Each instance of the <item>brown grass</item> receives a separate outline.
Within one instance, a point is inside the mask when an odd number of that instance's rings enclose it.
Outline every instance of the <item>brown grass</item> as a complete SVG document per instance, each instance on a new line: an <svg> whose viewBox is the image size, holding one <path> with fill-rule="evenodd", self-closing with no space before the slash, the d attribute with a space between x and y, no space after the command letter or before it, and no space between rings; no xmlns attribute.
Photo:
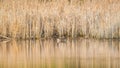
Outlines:
<svg viewBox="0 0 120 68"><path fill-rule="evenodd" d="M0 0L0 35L5 36L12 38L19 38L23 39L36 38L42 38L40 37L48 38L53 36L57 36L62 37L62 36L73 37L84 36L88 37L101 38L119 38L120 36L120 1L118 0L58 0L60 1L56 0Z"/></svg>

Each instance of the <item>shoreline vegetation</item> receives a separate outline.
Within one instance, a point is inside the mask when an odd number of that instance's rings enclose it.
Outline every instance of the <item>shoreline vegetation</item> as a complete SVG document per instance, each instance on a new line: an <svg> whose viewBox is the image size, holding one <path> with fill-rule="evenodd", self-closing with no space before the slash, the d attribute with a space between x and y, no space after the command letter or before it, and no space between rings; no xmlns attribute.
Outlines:
<svg viewBox="0 0 120 68"><path fill-rule="evenodd" d="M120 0L0 0L0 38L4 38L21 39L31 39L48 38L52 37L56 38L63 37L69 37L74 38L79 37L90 38L88 37L95 38L108 38L112 39L113 38L117 39L120 38Z"/></svg>

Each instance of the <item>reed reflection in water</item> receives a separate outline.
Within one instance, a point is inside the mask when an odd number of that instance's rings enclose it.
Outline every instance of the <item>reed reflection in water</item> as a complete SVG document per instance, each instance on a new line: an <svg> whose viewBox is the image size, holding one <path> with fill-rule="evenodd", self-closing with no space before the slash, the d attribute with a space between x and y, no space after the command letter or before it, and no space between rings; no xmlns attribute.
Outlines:
<svg viewBox="0 0 120 68"><path fill-rule="evenodd" d="M32 40L20 41L22 40L17 41L13 40L8 42L0 42L0 68L120 68L120 48L119 50L120 43L119 45L120 41L118 40L103 40L85 39L78 39L74 40L68 39L64 42L62 42L56 43L58 42L52 39L47 39L49 40Z"/></svg>

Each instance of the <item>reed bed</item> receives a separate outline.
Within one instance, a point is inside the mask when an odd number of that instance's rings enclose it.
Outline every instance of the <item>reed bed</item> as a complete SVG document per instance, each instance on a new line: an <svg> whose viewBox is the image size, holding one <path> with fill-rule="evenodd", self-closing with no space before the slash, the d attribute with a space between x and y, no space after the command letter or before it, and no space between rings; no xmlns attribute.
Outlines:
<svg viewBox="0 0 120 68"><path fill-rule="evenodd" d="M120 1L118 0L0 0L0 34L1 36L5 36L11 38L23 39L38 38L60 37L66 36L64 37L70 37L74 38L80 36L84 37L103 38L119 38L120 36Z"/></svg>

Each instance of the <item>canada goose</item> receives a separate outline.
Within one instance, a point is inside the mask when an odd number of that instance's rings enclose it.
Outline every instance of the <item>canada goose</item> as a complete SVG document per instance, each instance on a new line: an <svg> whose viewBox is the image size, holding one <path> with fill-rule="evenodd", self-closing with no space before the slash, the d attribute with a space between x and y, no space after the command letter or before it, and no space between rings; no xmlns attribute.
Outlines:
<svg viewBox="0 0 120 68"><path fill-rule="evenodd" d="M64 37L60 37L62 38L57 38L57 43L61 43L59 42L64 43L66 42L66 38Z"/></svg>

